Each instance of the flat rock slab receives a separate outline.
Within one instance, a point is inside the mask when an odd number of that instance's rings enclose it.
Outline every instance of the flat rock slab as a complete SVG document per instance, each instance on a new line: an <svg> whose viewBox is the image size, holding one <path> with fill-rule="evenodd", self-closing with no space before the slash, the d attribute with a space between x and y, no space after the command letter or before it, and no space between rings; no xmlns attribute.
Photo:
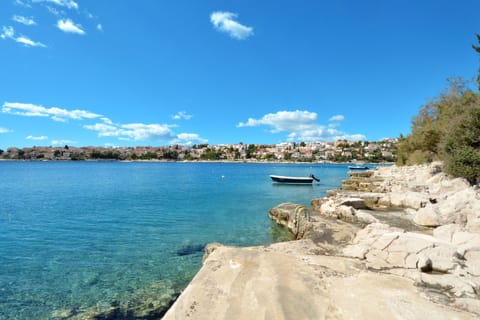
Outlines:
<svg viewBox="0 0 480 320"><path fill-rule="evenodd" d="M218 247L206 259L202 268L165 316L166 320L177 319L312 319L475 319L471 314L439 305L425 298L411 280L390 274L377 273L366 270L364 264L354 259L340 257L310 254L316 246L311 240L302 240L263 247L235 248L231 247Z"/></svg>

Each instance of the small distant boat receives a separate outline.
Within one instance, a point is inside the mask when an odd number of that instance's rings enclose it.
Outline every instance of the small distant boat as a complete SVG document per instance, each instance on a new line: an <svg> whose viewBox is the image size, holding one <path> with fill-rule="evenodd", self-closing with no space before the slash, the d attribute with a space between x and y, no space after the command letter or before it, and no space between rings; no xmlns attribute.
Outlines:
<svg viewBox="0 0 480 320"><path fill-rule="evenodd" d="M371 168L365 165L355 165L353 166L352 166L347 167L351 170L368 170Z"/></svg>
<svg viewBox="0 0 480 320"><path fill-rule="evenodd" d="M307 177L284 176L276 175L270 175L270 179L271 178L273 182L279 183L296 184L311 184L314 180L318 182L321 180L317 178L312 174Z"/></svg>

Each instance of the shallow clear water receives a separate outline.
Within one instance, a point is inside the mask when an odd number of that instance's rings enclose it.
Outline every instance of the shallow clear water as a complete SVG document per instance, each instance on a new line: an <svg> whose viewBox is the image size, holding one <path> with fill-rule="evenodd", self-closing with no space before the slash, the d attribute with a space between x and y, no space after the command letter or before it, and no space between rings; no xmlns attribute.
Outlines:
<svg viewBox="0 0 480 320"><path fill-rule="evenodd" d="M60 162L0 162L0 319L48 319L62 310L70 310L67 314L80 313L102 305L110 305L146 299L146 295L170 294L183 288L200 267L204 243L215 242L242 246L264 244L287 239L288 234L269 220L267 210L283 202L293 202L309 206L311 199L325 196L326 190L339 187L348 170L345 165L193 163ZM312 186L295 186L272 184L269 174L302 176L312 173L321 178L321 182Z"/></svg>

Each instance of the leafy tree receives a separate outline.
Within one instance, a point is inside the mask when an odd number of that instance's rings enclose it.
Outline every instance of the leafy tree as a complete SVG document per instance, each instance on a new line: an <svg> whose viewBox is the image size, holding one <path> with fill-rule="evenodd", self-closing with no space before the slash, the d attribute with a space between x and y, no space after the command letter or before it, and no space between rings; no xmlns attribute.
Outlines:
<svg viewBox="0 0 480 320"><path fill-rule="evenodd" d="M462 177L468 180L472 185L478 183L480 180L480 150L474 148L470 146L462 146L449 156L445 166L445 171L450 174L457 177Z"/></svg>
<svg viewBox="0 0 480 320"><path fill-rule="evenodd" d="M25 157L25 151L23 150L18 150L18 159L24 159Z"/></svg>
<svg viewBox="0 0 480 320"><path fill-rule="evenodd" d="M398 145L398 152L397 163L401 165L406 163L408 165L434 161L439 159L442 160L442 145L445 139L452 127L461 117L465 112L468 106L475 102L477 98L475 93L469 89L467 84L464 80L456 78L449 78L449 87L437 98L433 100L421 108L418 115L413 118L412 123L412 133L405 138L400 137Z"/></svg>
<svg viewBox="0 0 480 320"><path fill-rule="evenodd" d="M84 154L80 153L73 153L70 155L70 159L73 161L76 161L85 160L85 158Z"/></svg>
<svg viewBox="0 0 480 320"><path fill-rule="evenodd" d="M269 160L275 159L275 155L272 153L268 153L264 155L264 159Z"/></svg>
<svg viewBox="0 0 480 320"><path fill-rule="evenodd" d="M477 94L476 102L466 106L467 109L463 115L457 119L453 127L446 137L443 149L445 153L445 168L446 172L458 177L465 177L470 183L474 184L480 181L480 99Z"/></svg>
<svg viewBox="0 0 480 320"><path fill-rule="evenodd" d="M451 86L437 98L421 108L418 115L412 120L412 133L404 139L401 135L397 148L397 163L401 165L429 162L437 159L444 161L445 171L453 176L466 178L470 183L474 184L480 182L480 94L469 89L467 83L460 79L449 79Z"/></svg>
<svg viewBox="0 0 480 320"><path fill-rule="evenodd" d="M480 34L476 34L477 40L477 41L479 44L479 46L472 45L472 47L476 52L480 54ZM477 76L477 81L479 92L480 90L480 70L479 68L479 72Z"/></svg>
<svg viewBox="0 0 480 320"><path fill-rule="evenodd" d="M148 160L157 159L157 154L153 152L147 152L143 154L140 157L141 160Z"/></svg>
<svg viewBox="0 0 480 320"><path fill-rule="evenodd" d="M195 160L194 159L194 158L190 153L186 153L184 157L184 160L189 161Z"/></svg>
<svg viewBox="0 0 480 320"><path fill-rule="evenodd" d="M255 153L256 154L258 150L257 146L253 144L249 144L247 148L246 155L246 157L247 159L255 157Z"/></svg>
<svg viewBox="0 0 480 320"><path fill-rule="evenodd" d="M173 151L169 150L163 153L163 159L172 160L177 160L178 158L178 152L174 150Z"/></svg>
<svg viewBox="0 0 480 320"><path fill-rule="evenodd" d="M207 148L204 153L201 154L200 159L205 160L219 160L222 154L223 153L219 152L213 150L209 148Z"/></svg>

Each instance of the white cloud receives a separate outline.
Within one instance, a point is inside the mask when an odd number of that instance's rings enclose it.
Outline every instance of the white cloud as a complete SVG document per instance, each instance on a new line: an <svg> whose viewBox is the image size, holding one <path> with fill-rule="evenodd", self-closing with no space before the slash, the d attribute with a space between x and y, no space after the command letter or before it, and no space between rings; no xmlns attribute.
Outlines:
<svg viewBox="0 0 480 320"><path fill-rule="evenodd" d="M208 140L200 137L198 134L192 133L179 133L176 138L171 141L171 144L187 145L200 144L204 144L208 142Z"/></svg>
<svg viewBox="0 0 480 320"><path fill-rule="evenodd" d="M52 120L65 122L71 119L75 120L92 119L102 116L88 111L75 109L76 110L70 110L54 107L48 108L41 106L32 104L22 103L15 103L5 102L2 108L2 112L4 113L22 116L37 117L50 117Z"/></svg>
<svg viewBox="0 0 480 320"><path fill-rule="evenodd" d="M173 132L172 128L176 126L172 125L162 124L145 124L141 123L121 124L115 124L111 123L97 123L93 125L84 125L83 127L88 130L97 131L99 137L114 137L119 140L126 141L165 141L171 144L177 144L186 145L206 143L209 141L201 137L197 134L193 133L181 133L177 135Z"/></svg>
<svg viewBox="0 0 480 320"><path fill-rule="evenodd" d="M31 140L35 140L37 141L46 140L49 138L46 136L36 136L30 135L28 136L24 139Z"/></svg>
<svg viewBox="0 0 480 320"><path fill-rule="evenodd" d="M58 17L65 13L64 11L60 11L55 8L50 6L46 6L47 10L52 14Z"/></svg>
<svg viewBox="0 0 480 320"><path fill-rule="evenodd" d="M15 5L25 7L31 8L31 5L21 0L15 0L14 3Z"/></svg>
<svg viewBox="0 0 480 320"><path fill-rule="evenodd" d="M79 7L78 3L72 0L32 0L33 3L51 3L59 6L68 8L69 9L78 9Z"/></svg>
<svg viewBox="0 0 480 320"><path fill-rule="evenodd" d="M28 38L24 36L20 36L15 39L16 42L24 44L25 46L40 47L46 47L46 45L40 42L35 42Z"/></svg>
<svg viewBox="0 0 480 320"><path fill-rule="evenodd" d="M247 122L245 123L240 122L236 127L253 127L263 125L273 127L272 132L275 133L285 131L294 131L300 128L304 128L309 127L313 125L317 119L317 114L313 112L303 111L297 110L295 111L280 111L276 113L272 113L264 115L261 119L257 119L249 118Z"/></svg>
<svg viewBox="0 0 480 320"><path fill-rule="evenodd" d="M29 26L37 25L36 24L36 22L31 18L23 17L25 16L14 15L12 18L13 21Z"/></svg>
<svg viewBox="0 0 480 320"><path fill-rule="evenodd" d="M128 124L122 125L123 134L136 140L166 140L172 138L173 133L169 125L151 124L134 123L132 124Z"/></svg>
<svg viewBox="0 0 480 320"><path fill-rule="evenodd" d="M98 31L103 31L103 27L102 24L97 24L96 28L97 28Z"/></svg>
<svg viewBox="0 0 480 320"><path fill-rule="evenodd" d="M52 140L51 143L52 146L60 146L76 144L78 142L71 140L66 139L62 139L60 140Z"/></svg>
<svg viewBox="0 0 480 320"><path fill-rule="evenodd" d="M14 28L10 26L6 27L7 26L3 26L2 29L2 33L0 34L0 38L5 39L10 39L22 44L26 46L37 47L45 47L47 46L42 43L33 41L27 37L22 35L23 36L16 37L15 34Z"/></svg>
<svg viewBox="0 0 480 320"><path fill-rule="evenodd" d="M83 35L85 34L85 31L83 30L81 25L77 24L75 24L72 20L68 19L59 19L57 23L57 27L64 32L69 33L71 33Z"/></svg>
<svg viewBox="0 0 480 320"><path fill-rule="evenodd" d="M119 125L113 124L98 123L93 125L85 125L84 128L93 131L97 131L99 137L116 137L123 140L128 140L143 141L147 140L166 141L173 139L175 136L171 128L174 126L163 124L148 124L136 123Z"/></svg>
<svg viewBox="0 0 480 320"><path fill-rule="evenodd" d="M0 38L4 39L11 38L9 39L14 39L14 35L15 33L13 27L9 26L8 27L4 26L2 28L2 33L0 34Z"/></svg>
<svg viewBox="0 0 480 320"><path fill-rule="evenodd" d="M245 39L253 35L253 28L238 23L235 19L238 15L234 13L228 12L222 12L218 11L214 12L210 15L210 20L211 22L217 30L229 34L233 38L241 40Z"/></svg>
<svg viewBox="0 0 480 320"><path fill-rule="evenodd" d="M107 124L97 123L98 124L90 125L85 125L84 128L89 130L96 131L98 132L98 136L101 137L111 137L120 136L121 134L120 128L116 126L111 124Z"/></svg>
<svg viewBox="0 0 480 320"><path fill-rule="evenodd" d="M110 119L106 117L102 117L101 119L104 123L109 124L113 124L113 123Z"/></svg>
<svg viewBox="0 0 480 320"><path fill-rule="evenodd" d="M287 141L305 141L309 142L316 141L334 141L340 139L344 139L352 141L363 140L367 138L362 134L349 134L338 130L329 126L324 126L316 123L318 118L317 114L313 112L295 110L297 111L281 111L264 115L263 117L259 119L249 118L247 122L244 123L240 122L236 127L251 127L264 126L271 127L270 133L287 132ZM335 116L329 119L339 121L343 120L344 116Z"/></svg>
<svg viewBox="0 0 480 320"><path fill-rule="evenodd" d="M345 117L342 115L336 115L332 116L329 120L330 121L336 121L340 122L345 120Z"/></svg>
<svg viewBox="0 0 480 320"><path fill-rule="evenodd" d="M180 119L188 120L192 118L193 116L188 114L184 111L181 111L171 117L175 120L182 120Z"/></svg>
<svg viewBox="0 0 480 320"><path fill-rule="evenodd" d="M13 131L9 129L4 127L0 127L0 134L6 133L13 132Z"/></svg>

